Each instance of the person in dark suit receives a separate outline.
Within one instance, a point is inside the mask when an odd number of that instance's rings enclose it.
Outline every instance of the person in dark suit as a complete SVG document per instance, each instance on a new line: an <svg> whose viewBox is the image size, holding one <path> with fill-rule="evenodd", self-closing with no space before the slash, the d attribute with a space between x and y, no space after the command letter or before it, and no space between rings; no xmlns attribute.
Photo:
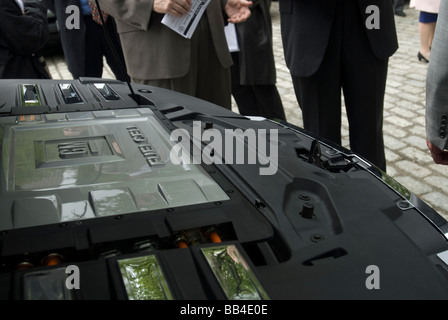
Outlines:
<svg viewBox="0 0 448 320"><path fill-rule="evenodd" d="M303 115L303 124L305 129L325 139L341 144L341 88L343 92L349 125L350 149L368 160L382 170L386 170L386 164L382 129L383 119L383 106L389 58L398 48L398 44L394 18L393 0L279 0L281 17L282 37L286 62L291 74L297 99Z"/></svg>
<svg viewBox="0 0 448 320"><path fill-rule="evenodd" d="M50 77L46 69L40 50L45 44L48 38L48 28L45 8L36 0L17 1L11 0L0 0L0 78L5 79L47 79Z"/></svg>
<svg viewBox="0 0 448 320"><path fill-rule="evenodd" d="M232 94L238 107L240 114L251 116L261 116L270 119L274 119L287 120L284 111L282 101L276 86L276 68L273 50L272 35L272 25L270 13L271 0L253 0L253 4L251 7L251 17L246 21L235 25L239 49L237 52L232 52L233 65L231 66L232 86Z"/></svg>
<svg viewBox="0 0 448 320"><path fill-rule="evenodd" d="M105 57L107 62L115 76L118 80L125 81L129 80L126 69L121 44L118 36L114 19L111 17L107 17L105 26L108 30L112 44L117 53L117 57L115 57L104 33L103 27L92 18L92 14L87 0L42 0L45 6L54 13L57 19L62 46L68 68L74 79L81 77L92 77L101 78L103 70L103 57ZM72 12L65 9L72 5L76 6L80 11L79 29L75 28L67 28L66 24L67 20L71 21ZM121 63L123 71L119 68Z"/></svg>

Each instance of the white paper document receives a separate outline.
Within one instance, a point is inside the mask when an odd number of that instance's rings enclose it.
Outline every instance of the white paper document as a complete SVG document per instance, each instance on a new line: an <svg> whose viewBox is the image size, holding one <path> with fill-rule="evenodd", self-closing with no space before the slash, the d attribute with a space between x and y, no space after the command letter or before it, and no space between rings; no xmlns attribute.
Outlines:
<svg viewBox="0 0 448 320"><path fill-rule="evenodd" d="M232 23L228 23L227 27L226 25L225 28L225 32L226 38L230 52L237 52L240 50L239 47L237 36L236 29L235 25Z"/></svg>
<svg viewBox="0 0 448 320"><path fill-rule="evenodd" d="M193 0L190 12L182 17L177 17L173 15L169 14L165 14L162 20L162 23L181 35L186 38L190 39L192 36L206 8L211 0Z"/></svg>

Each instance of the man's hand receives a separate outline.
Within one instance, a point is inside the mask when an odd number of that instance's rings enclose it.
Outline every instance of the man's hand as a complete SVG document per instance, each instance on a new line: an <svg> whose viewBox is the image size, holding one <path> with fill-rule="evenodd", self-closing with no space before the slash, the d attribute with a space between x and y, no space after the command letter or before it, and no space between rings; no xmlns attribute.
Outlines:
<svg viewBox="0 0 448 320"><path fill-rule="evenodd" d="M153 10L158 13L166 13L171 14L175 16L180 17L185 15L190 11L191 7L191 0L154 0L153 5Z"/></svg>
<svg viewBox="0 0 448 320"><path fill-rule="evenodd" d="M448 151L443 151L434 145L427 139L426 142L429 150L433 159L436 164L448 165Z"/></svg>
<svg viewBox="0 0 448 320"><path fill-rule="evenodd" d="M233 23L238 23L246 21L250 16L251 14L249 7L253 4L252 1L244 0L228 0L228 1L225 7L225 10L228 16L229 17L228 22Z"/></svg>

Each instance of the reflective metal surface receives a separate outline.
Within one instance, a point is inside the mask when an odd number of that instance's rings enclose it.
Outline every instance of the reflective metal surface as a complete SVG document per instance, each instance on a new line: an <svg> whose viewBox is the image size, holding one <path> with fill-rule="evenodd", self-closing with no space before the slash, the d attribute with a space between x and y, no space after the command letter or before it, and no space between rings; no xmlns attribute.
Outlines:
<svg viewBox="0 0 448 320"><path fill-rule="evenodd" d="M171 300L172 296L156 256L154 255L149 255L145 256L120 260L119 259L118 263L129 300Z"/></svg>
<svg viewBox="0 0 448 320"><path fill-rule="evenodd" d="M203 254L225 294L229 300L264 300L269 299L267 294L243 257L235 245L224 245L224 246L204 248L201 249Z"/></svg>

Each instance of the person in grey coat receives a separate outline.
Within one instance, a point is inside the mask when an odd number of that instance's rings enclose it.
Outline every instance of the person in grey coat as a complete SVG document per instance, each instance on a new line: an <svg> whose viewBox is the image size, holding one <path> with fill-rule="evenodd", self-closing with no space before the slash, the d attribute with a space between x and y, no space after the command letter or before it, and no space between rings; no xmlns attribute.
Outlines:
<svg viewBox="0 0 448 320"><path fill-rule="evenodd" d="M438 19L431 51L431 58L428 67L426 82L426 129L427 145L433 159L436 164L448 165L448 153L447 149L448 139L447 133L448 117L448 1L442 1L440 5Z"/></svg>
<svg viewBox="0 0 448 320"><path fill-rule="evenodd" d="M118 31L122 45L127 69L133 83L159 87L187 94L231 110L231 92L230 67L232 61L225 36L224 28L227 22L236 23L244 21L251 15L248 8L252 3L246 0L214 0L209 3L197 26L196 30L190 39L184 37L162 23L162 19L167 13L181 17L189 13L192 4L190 0L99 0L100 8L116 19Z"/></svg>

